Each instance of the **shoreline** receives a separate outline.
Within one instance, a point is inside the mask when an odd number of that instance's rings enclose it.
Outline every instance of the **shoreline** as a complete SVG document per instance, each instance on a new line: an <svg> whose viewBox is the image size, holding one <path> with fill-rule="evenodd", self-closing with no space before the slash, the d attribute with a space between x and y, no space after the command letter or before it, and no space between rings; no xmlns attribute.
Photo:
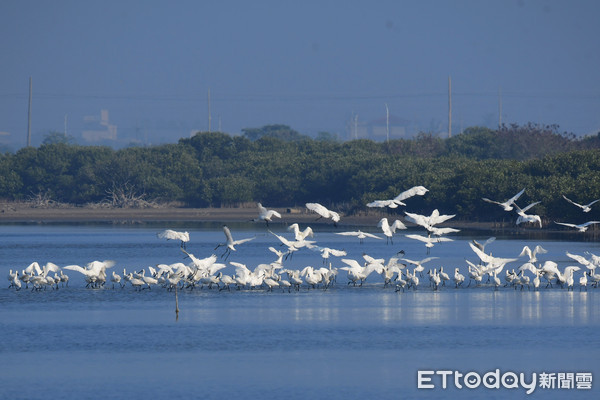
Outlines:
<svg viewBox="0 0 600 400"><path fill-rule="evenodd" d="M103 223L126 224L166 222L249 222L258 217L258 212L256 208L239 207L235 208L194 208L172 207L143 208L98 208L73 206L35 207L26 203L0 203L0 224L7 223ZM355 215L342 215L339 226L368 226L375 227L381 218L386 217L391 221L398 218L404 222L403 215L399 213L390 213L379 210L367 210ZM316 225L325 224L332 224L331 220L317 219L318 215L309 211L302 207L294 208L272 208L281 214L282 218L274 218L272 222L277 223L289 224L296 223ZM540 229L518 228L508 222L473 222L457 220L452 220L441 226L450 226L461 229L488 231L497 231L540 232ZM414 225L410 223L405 224L409 227Z"/></svg>

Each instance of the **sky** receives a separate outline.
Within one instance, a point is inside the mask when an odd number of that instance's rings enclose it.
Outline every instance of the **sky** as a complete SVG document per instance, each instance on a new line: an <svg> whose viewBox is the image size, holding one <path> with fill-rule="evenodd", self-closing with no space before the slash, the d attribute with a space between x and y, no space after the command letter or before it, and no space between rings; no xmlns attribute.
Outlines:
<svg viewBox="0 0 600 400"><path fill-rule="evenodd" d="M91 126L86 117L100 118L101 110L108 110L109 123L116 126L119 144L137 141L146 144L172 143L199 130L212 130L237 135L245 128L256 128L271 124L285 124L303 134L333 133L344 139L352 138L354 123L363 125L386 119L386 105L394 125L405 125L407 135L420 131L447 136L449 77L452 85L452 133L474 126L497 127L500 120L504 123L558 124L559 130L587 136L600 132L600 1L592 0L449 0L237 1L127 0L79 1L5 0L0 3L0 143L9 142L14 149L27 145L29 78L32 82L31 132L34 146L50 131L65 132L82 142L82 132Z"/></svg>

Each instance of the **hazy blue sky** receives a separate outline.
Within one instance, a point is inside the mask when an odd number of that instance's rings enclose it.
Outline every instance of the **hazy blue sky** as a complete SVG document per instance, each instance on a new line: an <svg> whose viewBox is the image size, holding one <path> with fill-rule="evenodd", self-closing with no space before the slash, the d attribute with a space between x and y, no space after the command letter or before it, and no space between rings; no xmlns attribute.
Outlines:
<svg viewBox="0 0 600 400"><path fill-rule="evenodd" d="M0 3L0 123L1 141L10 138L19 145L25 145L29 77L33 77L33 142L51 130L62 131L68 114L68 133L78 138L86 115L99 115L101 109L107 109L122 141L136 137L153 142L173 142L196 129L207 130L207 90L211 92L212 129L239 135L241 129L277 123L286 124L300 132L313 135L322 130L347 136L349 122L356 113L360 123L385 117L385 103L392 114L414 127L433 132L447 131L447 100L448 76L452 76L454 132L474 124L494 127L498 120L498 92L502 88L503 122L559 124L562 130L588 135L600 131L600 0L533 1L523 0L481 1L372 1L175 1L41 1L5 0Z"/></svg>

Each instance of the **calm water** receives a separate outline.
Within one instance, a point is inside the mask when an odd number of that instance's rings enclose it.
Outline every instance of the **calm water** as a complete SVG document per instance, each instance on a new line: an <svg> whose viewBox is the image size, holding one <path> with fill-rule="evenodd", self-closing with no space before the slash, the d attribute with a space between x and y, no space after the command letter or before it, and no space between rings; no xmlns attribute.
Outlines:
<svg viewBox="0 0 600 400"><path fill-rule="evenodd" d="M71 270L69 288L36 292L0 287L0 398L45 399L117 398L130 399L165 398L325 398L329 399L402 398L499 398L526 397L524 389L442 389L436 379L436 389L417 389L418 370L453 370L483 374L490 371L526 373L529 381L532 372L591 372L595 380L592 391L535 389L532 398L596 398L600 388L600 290L591 288L586 292L551 289L534 292L486 287L454 289L453 285L433 293L424 282L417 291L398 292L382 288L382 279L374 273L363 287L347 287L343 271L332 289L291 292L255 290L223 292L205 289L179 292L179 319L175 320L175 295L160 288L135 293L132 288L94 290L86 289L82 276ZM0 225L0 271L5 277L10 269L22 269L32 262L82 265L94 260L115 260L117 271L139 269L160 263L186 262L176 243L157 240L156 232L174 225L135 226L83 225ZM372 240L359 245L359 240L335 235L332 227L313 227L318 245L347 249L349 258L360 260L363 253L387 259L403 248L407 258L419 260L427 256L424 245L396 235L394 246ZM558 261L560 267L574 264L565 255L565 250L582 255L586 250L600 255L600 243L545 239L499 238L485 249L500 257L517 257L524 245L541 245L549 251L538 259ZM255 240L240 246L227 260L246 263L250 267L276 259L267 248L279 244L263 225L231 224L234 239L257 236ZM485 241L486 237L466 234L435 246L429 255L441 257L425 265L452 271L455 266L467 275L465 259L478 261L466 243L473 238ZM190 231L189 251L199 257L209 256L224 238L219 224L191 225L178 227ZM320 254L302 249L284 264L291 268L322 265ZM291 237L283 225L272 225L273 232Z"/></svg>

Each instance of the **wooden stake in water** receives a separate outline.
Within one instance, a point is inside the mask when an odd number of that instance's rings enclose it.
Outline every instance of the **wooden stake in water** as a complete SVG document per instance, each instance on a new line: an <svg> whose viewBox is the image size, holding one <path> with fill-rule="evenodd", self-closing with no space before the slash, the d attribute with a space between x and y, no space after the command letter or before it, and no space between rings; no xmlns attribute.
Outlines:
<svg viewBox="0 0 600 400"><path fill-rule="evenodd" d="M178 299L177 286L179 285L175 285L175 294L176 310L175 308L176 316L176 322L178 319L179 310L178 303Z"/></svg>

